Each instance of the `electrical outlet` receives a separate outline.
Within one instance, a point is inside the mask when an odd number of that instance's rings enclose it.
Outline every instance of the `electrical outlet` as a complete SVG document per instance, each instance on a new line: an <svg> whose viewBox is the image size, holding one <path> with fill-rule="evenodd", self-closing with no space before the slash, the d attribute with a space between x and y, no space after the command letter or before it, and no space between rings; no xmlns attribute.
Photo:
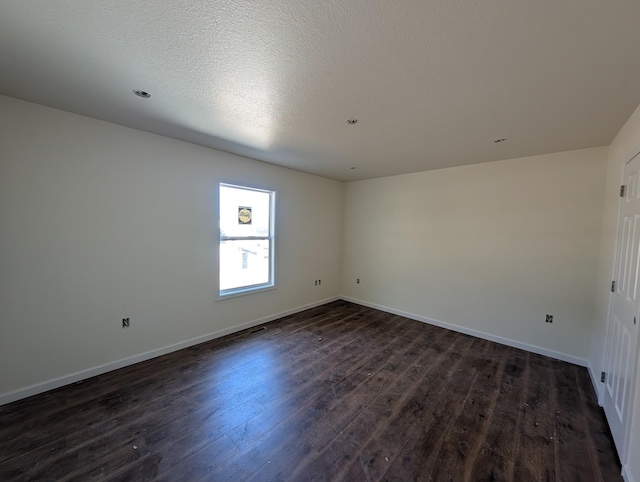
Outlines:
<svg viewBox="0 0 640 482"><path fill-rule="evenodd" d="M318 280L315 280L315 284L317 287L318 283Z"/></svg>
<svg viewBox="0 0 640 482"><path fill-rule="evenodd" d="M318 285L321 285L321 279L318 280Z"/></svg>
<svg viewBox="0 0 640 482"><path fill-rule="evenodd" d="M360 284L360 280L358 277L356 280L357 285L358 284Z"/></svg>
<svg viewBox="0 0 640 482"><path fill-rule="evenodd" d="M548 323L553 323L553 315L551 315L547 314L546 316L546 320L544 320Z"/></svg>
<svg viewBox="0 0 640 482"><path fill-rule="evenodd" d="M122 319L122 327L124 328L128 328L130 325L130 318L127 317Z"/></svg>

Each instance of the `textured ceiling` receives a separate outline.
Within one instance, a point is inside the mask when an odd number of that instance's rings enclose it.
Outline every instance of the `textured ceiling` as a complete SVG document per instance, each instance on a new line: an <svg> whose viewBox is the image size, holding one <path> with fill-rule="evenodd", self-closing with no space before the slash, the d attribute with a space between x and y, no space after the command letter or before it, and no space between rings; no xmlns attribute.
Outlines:
<svg viewBox="0 0 640 482"><path fill-rule="evenodd" d="M0 93L22 99L212 147L339 180L361 179L609 144L640 101L640 0L335 0L317 2L294 0L56 0L1 0L0 5ZM150 92L150 100L134 96L133 88ZM359 118L357 125L347 125L347 118ZM508 142L493 144L496 138L508 138Z"/></svg>

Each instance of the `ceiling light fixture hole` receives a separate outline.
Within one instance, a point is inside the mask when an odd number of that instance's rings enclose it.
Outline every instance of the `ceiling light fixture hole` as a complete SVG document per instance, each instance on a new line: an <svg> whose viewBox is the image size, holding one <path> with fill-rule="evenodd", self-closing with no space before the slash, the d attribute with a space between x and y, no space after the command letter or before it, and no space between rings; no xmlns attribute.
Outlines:
<svg viewBox="0 0 640 482"><path fill-rule="evenodd" d="M133 90L133 93L138 96L144 98L150 98L150 94L148 92L140 90Z"/></svg>
<svg viewBox="0 0 640 482"><path fill-rule="evenodd" d="M358 123L358 119L352 118L348 119L347 118L346 122L351 125L354 125Z"/></svg>
<svg viewBox="0 0 640 482"><path fill-rule="evenodd" d="M355 167L350 167L351 170L355 170L357 168Z"/></svg>

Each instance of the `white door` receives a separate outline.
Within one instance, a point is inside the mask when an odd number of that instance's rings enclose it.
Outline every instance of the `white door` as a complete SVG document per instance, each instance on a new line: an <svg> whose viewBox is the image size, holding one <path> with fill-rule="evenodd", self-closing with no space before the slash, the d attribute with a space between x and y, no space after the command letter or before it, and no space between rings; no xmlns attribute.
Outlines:
<svg viewBox="0 0 640 482"><path fill-rule="evenodd" d="M603 405L621 461L625 463L625 454L631 420L631 400L633 396L636 361L636 348L638 328L640 321L640 265L639 261L640 235L640 155L636 155L625 167L625 190L622 202L622 211L619 230L619 242L616 260L616 277L611 312L609 317L605 363L606 383Z"/></svg>

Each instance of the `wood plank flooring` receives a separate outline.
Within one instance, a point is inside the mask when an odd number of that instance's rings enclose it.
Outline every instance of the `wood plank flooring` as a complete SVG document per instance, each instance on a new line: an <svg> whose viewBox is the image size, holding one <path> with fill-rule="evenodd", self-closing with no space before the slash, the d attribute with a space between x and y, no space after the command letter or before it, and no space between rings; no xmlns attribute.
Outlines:
<svg viewBox="0 0 640 482"><path fill-rule="evenodd" d="M342 301L338 301L229 336L0 407L0 480L236 481L306 480L473 481L622 481L610 435L586 370L577 366Z"/></svg>

